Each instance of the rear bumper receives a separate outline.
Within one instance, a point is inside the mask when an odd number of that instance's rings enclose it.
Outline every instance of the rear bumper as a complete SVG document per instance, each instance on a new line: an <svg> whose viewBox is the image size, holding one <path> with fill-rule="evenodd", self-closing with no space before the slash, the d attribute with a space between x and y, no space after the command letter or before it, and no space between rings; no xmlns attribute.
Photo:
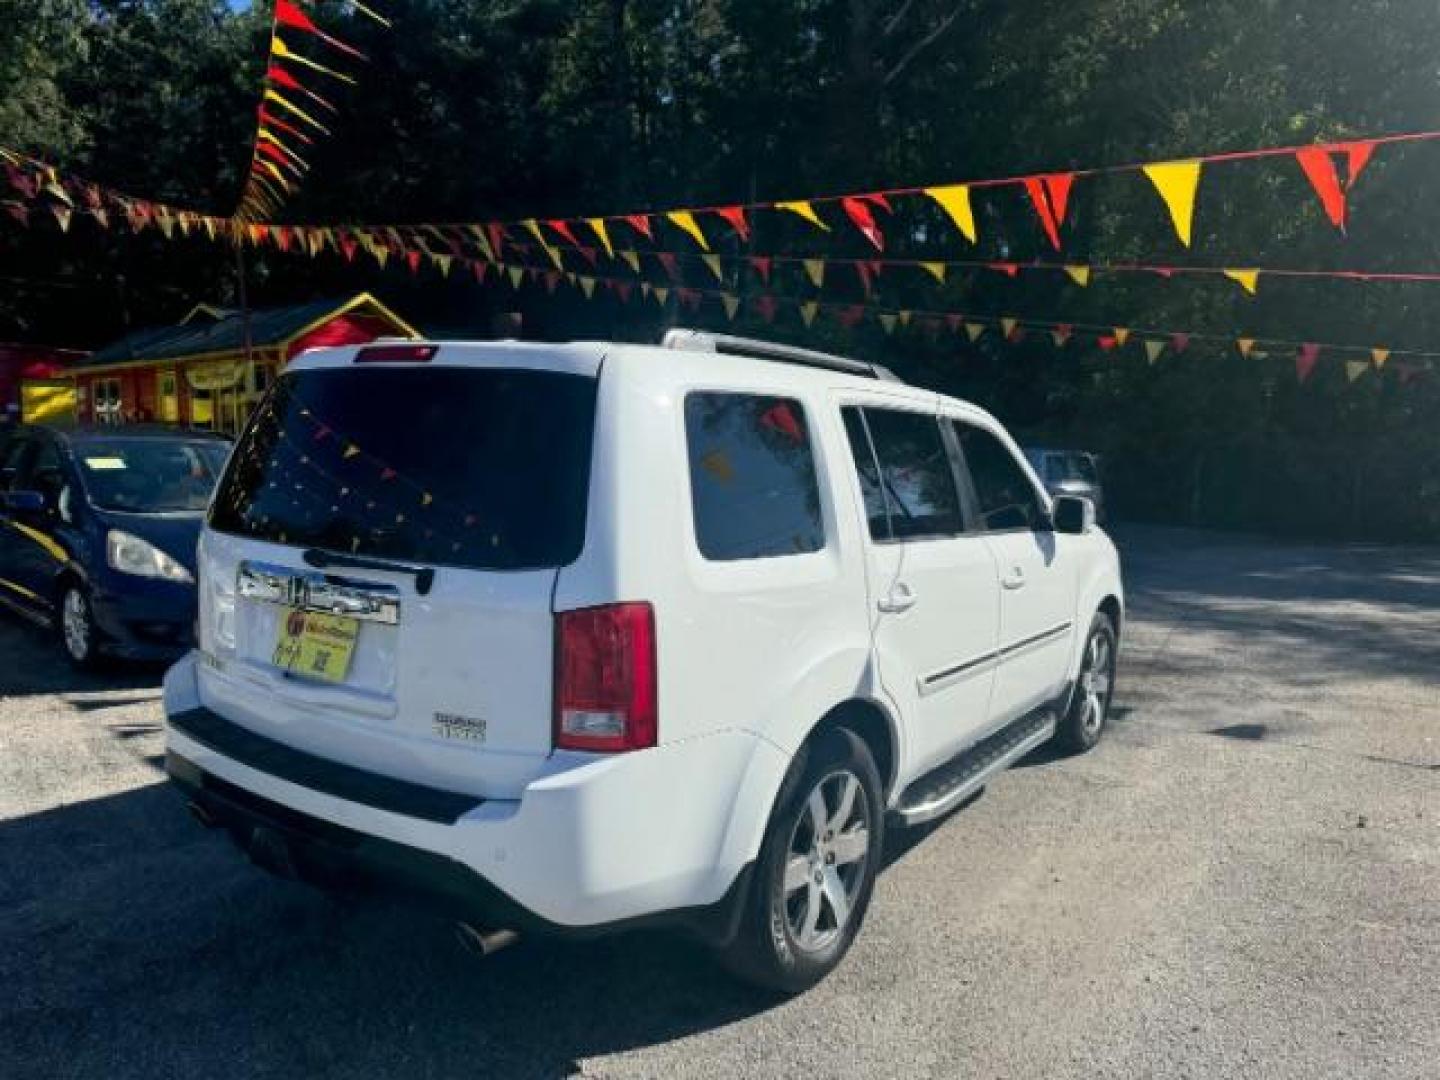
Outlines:
<svg viewBox="0 0 1440 1080"><path fill-rule="evenodd" d="M587 759L534 781L518 800L489 800L382 777L294 750L209 712L197 696L193 654L172 668L166 678L167 770L205 816L227 827L264 866L274 854L277 836L297 875L318 884L378 886L483 925L569 936L587 936L637 925L677 925L721 941L730 933L771 804L789 761L769 743L746 733L726 733L638 753ZM196 712L216 718L209 726L195 723ZM254 852L257 829L264 849Z"/></svg>

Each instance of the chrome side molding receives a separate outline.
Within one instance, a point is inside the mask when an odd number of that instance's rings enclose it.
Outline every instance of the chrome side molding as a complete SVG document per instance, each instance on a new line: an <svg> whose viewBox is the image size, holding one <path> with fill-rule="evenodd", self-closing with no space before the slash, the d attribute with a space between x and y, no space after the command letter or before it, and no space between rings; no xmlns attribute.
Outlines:
<svg viewBox="0 0 1440 1080"><path fill-rule="evenodd" d="M400 620L400 597L397 588L387 584L355 581L263 563L245 561L240 564L237 575L237 592L241 597L259 602L276 604L311 612L346 616L358 620L396 626Z"/></svg>

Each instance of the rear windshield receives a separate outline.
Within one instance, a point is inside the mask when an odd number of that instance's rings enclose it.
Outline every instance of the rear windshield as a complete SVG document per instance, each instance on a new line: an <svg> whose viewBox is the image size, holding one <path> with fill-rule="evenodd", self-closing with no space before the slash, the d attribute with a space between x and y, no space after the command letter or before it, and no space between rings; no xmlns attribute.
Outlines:
<svg viewBox="0 0 1440 1080"><path fill-rule="evenodd" d="M77 440L71 445L90 504L104 510L138 513L191 512L205 510L225 462L228 445L214 440L115 437Z"/></svg>
<svg viewBox="0 0 1440 1080"><path fill-rule="evenodd" d="M492 570L536 569L566 565L579 555L583 542L593 426L596 379L540 371L451 368L349 368L294 372L281 377L265 399L235 451L212 510L210 526L227 533L291 545L405 561Z"/></svg>

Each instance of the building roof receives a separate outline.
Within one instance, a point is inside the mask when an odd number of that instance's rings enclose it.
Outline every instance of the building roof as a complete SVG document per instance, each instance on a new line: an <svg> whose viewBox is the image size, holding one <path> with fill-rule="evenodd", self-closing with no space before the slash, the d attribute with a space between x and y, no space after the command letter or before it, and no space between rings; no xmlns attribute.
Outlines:
<svg viewBox="0 0 1440 1080"><path fill-rule="evenodd" d="M178 325L137 331L97 351L85 361L85 368L114 364L172 360L204 355L243 351L245 341L245 319L243 313L206 306L205 314L213 318L195 319L195 309ZM398 330L415 333L410 327L367 293L347 300L331 298L295 305L251 310L249 317L250 342L253 348L268 348L287 344L323 322L361 307L394 323Z"/></svg>

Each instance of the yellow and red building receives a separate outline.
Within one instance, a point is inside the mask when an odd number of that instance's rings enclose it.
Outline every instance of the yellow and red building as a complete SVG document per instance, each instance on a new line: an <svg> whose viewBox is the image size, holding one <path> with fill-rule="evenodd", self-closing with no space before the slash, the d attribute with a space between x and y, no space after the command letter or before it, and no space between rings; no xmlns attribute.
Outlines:
<svg viewBox="0 0 1440 1080"><path fill-rule="evenodd" d="M102 349L65 371L75 382L77 419L84 423L117 424L140 422L169 423L236 433L275 375L299 352L316 347L367 343L382 337L419 338L417 330L366 292L345 301L329 300L242 312L199 304L178 325L136 332Z"/></svg>

